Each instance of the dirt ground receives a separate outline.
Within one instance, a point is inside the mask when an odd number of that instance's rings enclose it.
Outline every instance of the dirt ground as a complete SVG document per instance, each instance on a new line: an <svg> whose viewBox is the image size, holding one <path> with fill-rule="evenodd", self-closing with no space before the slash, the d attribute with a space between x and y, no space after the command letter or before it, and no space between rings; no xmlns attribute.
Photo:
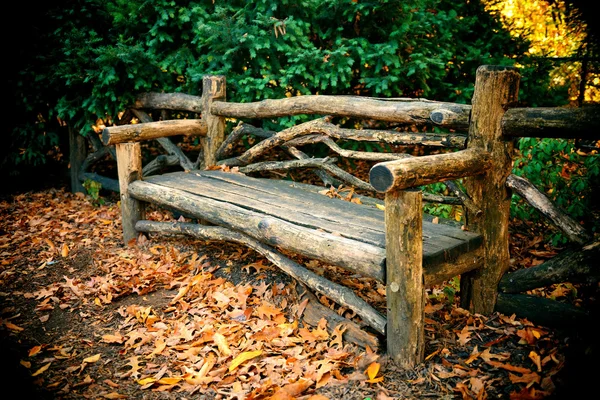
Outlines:
<svg viewBox="0 0 600 400"><path fill-rule="evenodd" d="M22 399L293 399L392 399L415 398L512 399L581 398L593 385L597 369L597 334L592 326L565 331L535 325L526 320L499 314L486 317L457 308L456 280L427 291L426 362L413 370L402 370L385 357L385 350L364 349L343 340L343 327L305 326L302 321L302 303L292 295L295 283L255 252L238 245L193 240L181 237L143 237L136 246L124 246L120 239L120 213L114 196L103 197L103 205L86 196L69 194L63 189L50 189L4 197L0 202L0 376L4 392L18 393ZM380 284L314 261L297 258L299 262L324 276L350 285L359 295L382 311L386 304ZM564 285L550 288L555 297L575 303L594 303L599 289ZM322 297L320 302L360 324L359 318ZM171 213L150 209L148 218L160 221L173 220Z"/></svg>

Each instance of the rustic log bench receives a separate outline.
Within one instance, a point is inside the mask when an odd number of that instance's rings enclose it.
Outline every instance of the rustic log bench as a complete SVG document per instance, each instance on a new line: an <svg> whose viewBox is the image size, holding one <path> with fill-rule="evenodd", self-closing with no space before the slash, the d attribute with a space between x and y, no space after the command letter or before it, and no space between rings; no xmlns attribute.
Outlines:
<svg viewBox="0 0 600 400"><path fill-rule="evenodd" d="M327 96L310 96L245 104L226 103L223 77L204 77L201 120L151 122L142 112L137 114L144 124L109 127L103 133L103 143L116 145L124 238L125 242L134 240L140 232L182 233L206 239L227 240L242 243L259 252L302 284L352 309L369 326L387 337L387 351L403 366L410 367L423 360L425 288L461 274L461 304L476 312L491 313L495 307L499 282L509 265L508 238L510 192L506 185L511 169L513 145L509 134L522 128L518 119L507 118L509 107L517 101L519 76L514 68L483 66L478 69L472 107L448 103L376 100ZM426 123L467 130L469 136L409 134L407 139L397 132L340 129L323 120L311 121L277 133L254 130L263 140L239 156L227 159L233 140L240 137L242 129L232 132L225 141L225 118L267 118L302 114L345 115L414 124ZM140 141L178 134L201 135L204 152L197 163L181 162L186 171L142 177ZM326 262L386 284L387 315L383 316L349 289L321 277L279 253L277 248ZM325 196L319 192L323 188L284 180L253 177L251 172L300 167L316 168L325 183L340 179L354 186L385 193L385 202L366 198L359 204ZM406 154L377 154L342 150L330 138L398 143L424 143L463 148L459 151L413 158ZM323 142L340 155L367 160L383 161L371 167L369 184L349 175L327 160L312 159L297 149L301 144ZM464 205L467 218L466 228L432 222L422 211L423 199ZM143 220L143 205L146 201L213 224L161 223ZM468 195L455 186L447 187L461 198L445 199L421 193L418 187L432 183L463 178ZM299 160L250 164L276 146ZM176 147L169 157L176 162L182 158ZM376 344L369 337L361 336L357 341L363 344Z"/></svg>

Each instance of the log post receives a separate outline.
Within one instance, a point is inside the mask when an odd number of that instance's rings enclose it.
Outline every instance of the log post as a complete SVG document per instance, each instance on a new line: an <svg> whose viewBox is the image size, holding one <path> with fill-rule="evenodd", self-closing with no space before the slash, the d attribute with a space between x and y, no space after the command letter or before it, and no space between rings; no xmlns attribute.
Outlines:
<svg viewBox="0 0 600 400"><path fill-rule="evenodd" d="M202 119L208 130L206 137L201 139L204 151L204 167L216 165L216 155L219 148L225 138L225 118L216 115L212 113L210 108L213 101L225 101L226 97L226 81L224 76L203 76L202 107Z"/></svg>
<svg viewBox="0 0 600 400"><path fill-rule="evenodd" d="M387 319L386 333L387 339L387 352L399 365L405 368L411 368L423 361L424 353L424 311L425 299L422 254L423 243L422 238L422 195L420 191L414 190L393 190L386 193L385 200L386 248L386 285Z"/></svg>
<svg viewBox="0 0 600 400"><path fill-rule="evenodd" d="M516 68L500 66L480 66L477 71L469 130L468 149L478 149L488 151L491 156L491 167L483 174L465 178L465 186L474 203L482 211L478 216L467 210L466 215L467 229L482 235L484 254L483 268L463 275L461 279L461 306L476 313L489 314L494 311L498 292L498 282L509 267L509 236L508 227L510 211L511 194L506 185L506 181L512 170L513 141L502 136L502 119L508 107L517 101L520 77Z"/></svg>
<svg viewBox="0 0 600 400"><path fill-rule="evenodd" d="M69 163L71 186L71 192L74 193L80 192L85 194L85 189L80 181L79 176L86 156L87 144L85 138L82 136L70 126L68 126L70 151L69 158Z"/></svg>
<svg viewBox="0 0 600 400"><path fill-rule="evenodd" d="M137 233L135 226L136 222L143 219L143 204L129 195L128 188L131 182L142 179L142 170L141 147L139 142L134 143L122 143L116 144L117 161L122 220L123 238L125 244L129 244L130 241L136 239Z"/></svg>

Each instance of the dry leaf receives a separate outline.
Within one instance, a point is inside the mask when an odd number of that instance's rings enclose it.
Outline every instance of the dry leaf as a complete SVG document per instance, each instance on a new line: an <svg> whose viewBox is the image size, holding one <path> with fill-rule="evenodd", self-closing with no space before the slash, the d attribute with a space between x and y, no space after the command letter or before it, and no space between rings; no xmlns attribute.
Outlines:
<svg viewBox="0 0 600 400"><path fill-rule="evenodd" d="M101 355L100 353L97 354L84 359L83 362L89 364L97 362L100 359Z"/></svg>
<svg viewBox="0 0 600 400"><path fill-rule="evenodd" d="M50 366L52 364L51 362L47 364L38 369L38 370L31 375L33 377L34 377L41 374L47 370Z"/></svg>
<svg viewBox="0 0 600 400"><path fill-rule="evenodd" d="M28 356L31 357L37 354L42 350L42 346L38 346L40 345L36 346L35 346L29 350Z"/></svg>
<svg viewBox="0 0 600 400"><path fill-rule="evenodd" d="M229 347L227 340L223 335L219 333L215 333L213 336L213 340L214 342L217 346L221 355L225 356L229 356L233 353L232 352Z"/></svg>
<svg viewBox="0 0 600 400"><path fill-rule="evenodd" d="M365 382L372 383L377 383L383 381L383 377L376 378L380 368L380 364L376 362L372 362L368 367L365 372L366 373L368 378L370 378Z"/></svg>
<svg viewBox="0 0 600 400"><path fill-rule="evenodd" d="M69 252L69 248L67 244L65 242L62 246L61 251L61 256L64 258L68 257Z"/></svg>
<svg viewBox="0 0 600 400"><path fill-rule="evenodd" d="M235 357L232 361L229 367L229 372L231 372L244 362L259 356L263 354L262 350L258 350L254 351L244 352Z"/></svg>
<svg viewBox="0 0 600 400"><path fill-rule="evenodd" d="M128 396L120 394L116 392L112 392L107 394L105 394L101 396L107 399L124 399L128 398Z"/></svg>

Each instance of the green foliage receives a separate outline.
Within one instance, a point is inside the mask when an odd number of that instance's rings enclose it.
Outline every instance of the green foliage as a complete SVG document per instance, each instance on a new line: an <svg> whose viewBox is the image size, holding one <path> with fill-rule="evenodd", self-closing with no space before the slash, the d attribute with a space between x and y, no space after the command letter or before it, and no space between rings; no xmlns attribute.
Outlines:
<svg viewBox="0 0 600 400"><path fill-rule="evenodd" d="M472 97L476 68L483 64L518 65L521 73L520 100L524 106L560 105L568 101L564 91L548 92L550 63L529 57L527 41L511 36L494 16L485 13L480 1L423 0L393 1L308 0L303 2L258 0L251 2L236 0L211 1L133 0L69 0L24 13L29 18L16 35L28 38L15 52L22 64L11 65L15 72L9 83L15 98L10 142L1 168L8 169L24 164L40 165L54 148L67 142L63 120L86 136L98 121L111 124L138 93L150 91L200 94L202 75L223 73L227 78L227 96L230 101L244 102L308 94L351 94L380 97L424 97L434 100L468 103ZM550 162L564 160L547 152L554 145L523 139L521 143L521 155L516 172L531 179L563 207L578 219L589 210L588 190L598 175L598 157L582 158L571 151L572 143L557 151L583 168L568 179L560 177L561 168ZM262 121L263 128L277 130L308 120L315 116L293 116ZM444 217L456 218L456 206L429 206L428 211ZM534 218L522 203L515 202L515 214L525 218ZM442 193L441 186L427 189Z"/></svg>
<svg viewBox="0 0 600 400"><path fill-rule="evenodd" d="M104 199L100 197L100 192L102 188L101 183L90 179L86 179L83 183L83 187L85 188L87 193L96 205L100 205L104 204Z"/></svg>
<svg viewBox="0 0 600 400"><path fill-rule="evenodd" d="M590 217L593 212L597 212L598 198L598 190L600 179L600 156L595 152L585 153L577 151L574 140L553 139L521 138L518 143L519 156L515 159L513 172L517 175L525 177L540 190L546 194L556 205L577 221L587 222L587 229L594 232L598 232L600 227L599 222ZM518 196L514 195L511 210L512 216L523 220L536 221L540 219L541 215ZM566 244L567 238L559 232L551 231L552 244Z"/></svg>

